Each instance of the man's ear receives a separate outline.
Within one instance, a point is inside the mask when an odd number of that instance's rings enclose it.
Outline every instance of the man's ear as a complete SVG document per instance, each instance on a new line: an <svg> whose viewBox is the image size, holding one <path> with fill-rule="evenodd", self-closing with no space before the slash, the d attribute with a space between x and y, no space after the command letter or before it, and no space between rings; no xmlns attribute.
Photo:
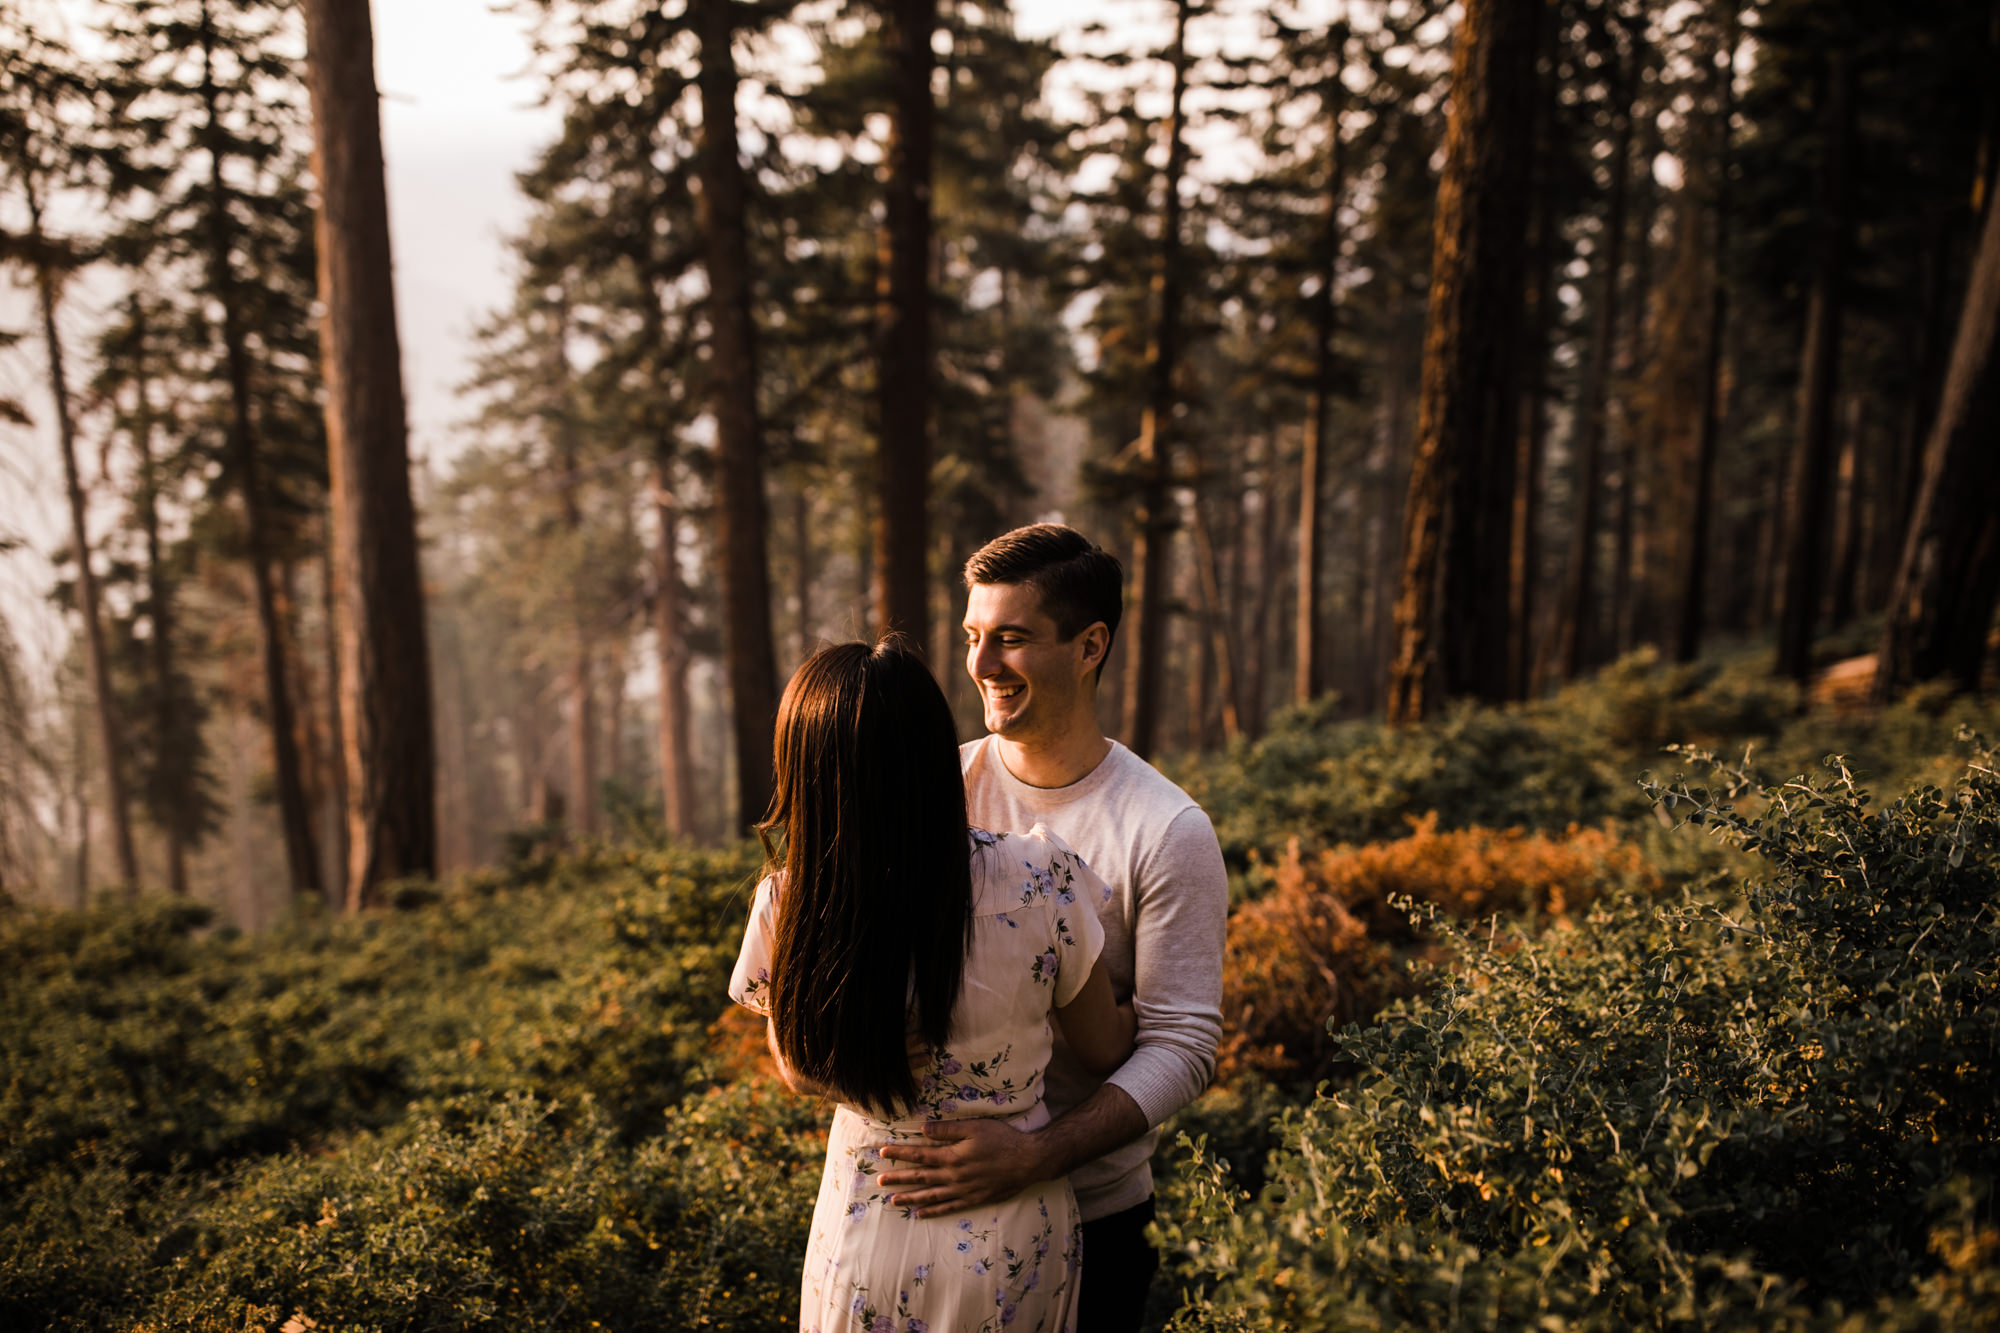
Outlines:
<svg viewBox="0 0 2000 1333"><path fill-rule="evenodd" d="M1108 651L1109 631L1103 621L1097 621L1080 631L1079 638L1082 655L1080 666L1086 672L1093 670L1102 664Z"/></svg>

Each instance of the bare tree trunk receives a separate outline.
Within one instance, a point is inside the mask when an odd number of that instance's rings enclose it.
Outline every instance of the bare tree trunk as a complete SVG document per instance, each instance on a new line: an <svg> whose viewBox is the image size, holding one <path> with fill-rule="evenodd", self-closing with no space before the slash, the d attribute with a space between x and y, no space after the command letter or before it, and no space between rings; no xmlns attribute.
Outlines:
<svg viewBox="0 0 2000 1333"><path fill-rule="evenodd" d="M1401 725L1433 713L1443 692L1497 699L1506 696L1508 579L1518 416L1515 365L1521 318L1528 181L1531 164L1540 0L1467 0L1455 39L1450 118L1438 198L1416 451L1405 518L1402 574L1396 608L1397 650L1390 683L1389 720Z"/></svg>
<svg viewBox="0 0 2000 1333"><path fill-rule="evenodd" d="M596 631L581 586L572 588L572 641L565 690L569 700L567 808L572 831L583 836L597 832L597 765L594 667ZM558 472L557 485L564 528L579 549L584 539L584 521L579 496L583 464L570 362L567 348L570 324L567 291L555 301L556 327L548 347L553 377L561 392L561 406L555 426Z"/></svg>
<svg viewBox="0 0 2000 1333"><path fill-rule="evenodd" d="M721 555L726 657L732 708L736 770L735 828L746 829L763 816L771 796L771 743L778 699L772 638L761 432L757 407L755 331L751 316L743 176L736 129L735 0L693 0L701 48L698 82L702 109L699 223L708 266L712 409L717 422L717 545Z"/></svg>
<svg viewBox="0 0 2000 1333"><path fill-rule="evenodd" d="M1163 652L1170 550L1177 515L1170 487L1174 390L1180 339L1181 272L1180 241L1182 214L1178 188L1186 168L1184 109L1188 60L1185 39L1191 0L1177 0L1175 35L1169 56L1173 74L1159 242L1153 277L1154 321L1145 354L1147 395L1138 443L1139 503L1133 539L1131 569L1136 594L1129 617L1125 727L1127 744L1141 757L1150 757L1155 745Z"/></svg>
<svg viewBox="0 0 2000 1333"><path fill-rule="evenodd" d="M1844 51L1830 54L1821 110L1824 156L1821 167L1819 219L1797 411L1797 434L1789 489L1792 506L1786 527L1783 594L1778 635L1777 673L1804 682L1811 675L1811 650L1824 582L1833 451L1833 415L1842 331L1848 223L1848 162L1853 126L1850 59Z"/></svg>
<svg viewBox="0 0 2000 1333"><path fill-rule="evenodd" d="M123 738L103 635L99 590L91 559L85 500L76 455L74 427L56 315L56 280L43 235L39 200L30 194L30 238L37 252L36 285L49 364L50 388L56 414L76 562L87 660L105 771L106 798L109 805L121 885L127 898L137 895L138 874L123 772ZM84 866L87 852L80 852L79 866ZM87 835L80 845L87 849Z"/></svg>
<svg viewBox="0 0 2000 1333"><path fill-rule="evenodd" d="M309 83L322 200L317 229L330 467L337 608L340 616L342 717L349 801L349 856L345 903L352 912L371 902L384 880L436 873L434 746L428 649L407 444L370 21L367 9L330 0L305 0Z"/></svg>
<svg viewBox="0 0 2000 1333"><path fill-rule="evenodd" d="M1202 604L1202 621L1207 637L1207 651L1213 662L1217 694L1220 699L1223 737L1226 742L1234 742L1242 732L1235 702L1236 672L1234 657L1235 638L1229 633L1221 595L1216 553L1200 496L1196 495L1193 506L1193 522L1196 547L1196 567ZM1199 737L1200 718L1207 712L1204 708L1194 716Z"/></svg>
<svg viewBox="0 0 2000 1333"><path fill-rule="evenodd" d="M198 37L203 51L202 95L206 117L205 138L209 161L208 239L211 282L218 302L230 400L226 442L243 505L245 541L257 618L276 786L292 897L320 893L319 871L296 737L296 723L284 655L284 637L273 574L274 554L262 490L261 463L252 415L249 354L232 259L233 231L224 172L220 94L214 77L215 37L208 6L203 4Z"/></svg>
<svg viewBox="0 0 2000 1333"><path fill-rule="evenodd" d="M811 499L802 483L794 489L792 512L793 571L797 645L795 661L801 663L812 653L814 647L811 610L812 572Z"/></svg>
<svg viewBox="0 0 2000 1333"><path fill-rule="evenodd" d="M1915 680L1949 677L1965 688L1976 690L2000 587L2000 413L2000 209L1989 201L1936 420L1926 449L1923 485L1912 518L1878 656L1877 697L1886 700Z"/></svg>
<svg viewBox="0 0 2000 1333"><path fill-rule="evenodd" d="M1591 346L1581 392L1575 450L1575 511L1560 620L1560 660L1563 679L1574 679L1596 655L1593 631L1596 621L1595 568L1604 477L1603 444L1607 419L1607 398L1620 325L1619 318L1632 136L1631 92L1622 64L1613 84L1616 123L1606 215L1600 238L1598 289Z"/></svg>
<svg viewBox="0 0 2000 1333"><path fill-rule="evenodd" d="M1334 389L1335 284L1341 245L1339 214L1345 191L1345 161L1341 121L1346 96L1337 67L1322 90L1329 140L1325 205L1315 266L1319 286L1311 302L1315 346L1314 379L1301 462L1298 537L1294 702L1308 703L1326 687L1319 638L1321 614L1321 498L1324 490L1325 454Z"/></svg>
<svg viewBox="0 0 2000 1333"><path fill-rule="evenodd" d="M1721 371L1724 344L1728 326L1728 285L1727 260L1732 234L1730 173L1733 159L1731 136L1735 105L1734 80L1740 33L1737 13L1731 7L1722 44L1727 58L1716 71L1720 106L1713 123L1717 141L1714 160L1714 225L1709 302L1709 318L1704 354L1701 415L1693 472L1690 517L1679 578L1675 658L1689 663L1699 656L1713 516L1714 481L1722 423L1726 412Z"/></svg>
<svg viewBox="0 0 2000 1333"><path fill-rule="evenodd" d="M878 407L882 432L877 464L875 624L879 632L901 631L924 653L929 650L928 504L932 449L929 431L931 384L930 288L932 139L935 114L932 90L937 0L890 0L882 6L887 26L882 38L895 63L895 106L887 152L889 177L878 280L880 333Z"/></svg>
<svg viewBox="0 0 2000 1333"><path fill-rule="evenodd" d="M327 682L327 727L331 784L329 829L336 877L324 888L328 906L337 911L345 904L346 868L350 863L348 762L343 719L343 681L341 673L341 645L333 563L334 525L330 511L323 516L324 532L319 547L319 572L324 630L324 670Z"/></svg>
<svg viewBox="0 0 2000 1333"><path fill-rule="evenodd" d="M688 660L684 621L684 595L677 558L680 526L679 508L672 482L670 448L664 440L656 447L654 496L659 532L655 553L655 626L660 684L659 752L664 820L668 832L676 838L691 838L694 828L693 773L687 676Z"/></svg>

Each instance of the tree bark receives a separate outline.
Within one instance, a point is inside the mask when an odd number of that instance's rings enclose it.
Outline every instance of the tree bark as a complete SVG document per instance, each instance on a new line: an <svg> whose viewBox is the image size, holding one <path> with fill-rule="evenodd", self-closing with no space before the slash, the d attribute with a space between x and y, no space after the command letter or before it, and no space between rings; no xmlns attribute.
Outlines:
<svg viewBox="0 0 2000 1333"><path fill-rule="evenodd" d="M568 776L567 811L573 832L586 835L597 832L596 780L597 774L594 662L595 635L583 587L572 585L572 642L565 689L570 703L567 734ZM576 404L568 352L569 310L566 294L554 303L555 328L548 344L553 376L561 398L555 427L559 498L563 525L579 554L584 540L584 519L579 498L583 463ZM579 584L583 565L578 561Z"/></svg>
<svg viewBox="0 0 2000 1333"><path fill-rule="evenodd" d="M1805 683L1812 671L1811 647L1825 581L1833 452L1833 417L1843 319L1848 222L1848 163L1853 124L1850 59L1843 51L1830 54L1823 99L1819 215L1797 411L1797 432L1789 490L1792 507L1786 527L1783 594L1778 635L1777 673Z"/></svg>
<svg viewBox="0 0 2000 1333"><path fill-rule="evenodd" d="M1294 631L1295 649L1294 702L1308 703L1325 688L1325 671L1320 648L1321 596L1321 500L1324 489L1325 455L1334 387L1336 318L1335 281L1341 246L1339 212L1345 191L1345 160L1340 120L1345 99L1338 65L1323 89L1329 138L1326 195L1315 265L1319 285L1311 304L1314 339L1314 379L1300 471L1296 613Z"/></svg>
<svg viewBox="0 0 2000 1333"><path fill-rule="evenodd" d="M1523 278L1540 0L1468 0L1454 40L1450 121L1438 198L1416 449L1404 524L1403 565L1395 611L1397 646L1390 681L1388 716L1392 723L1412 723L1433 713L1444 694L1469 693L1496 700L1506 696L1508 579L1517 427L1516 359L1523 300Z"/></svg>
<svg viewBox="0 0 2000 1333"><path fill-rule="evenodd" d="M434 742L424 601L412 498L370 20L366 7L333 0L305 0L309 84L321 201L317 229L331 495L349 834L346 904L351 912L371 903L387 879L436 873Z"/></svg>
<svg viewBox="0 0 2000 1333"><path fill-rule="evenodd" d="M1168 151L1164 173L1160 232L1153 276L1154 320L1144 359L1147 391L1137 449L1139 500L1132 546L1132 580L1136 592L1131 609L1128 643L1125 727L1127 744L1142 758L1150 757L1155 747L1169 577L1169 558L1177 514L1170 485L1173 441L1174 384L1180 343L1181 288L1180 233L1183 219L1179 191L1187 160L1184 113L1188 61L1185 40L1191 2L1179 0L1171 49L1172 91L1167 127Z"/></svg>
<svg viewBox="0 0 2000 1333"><path fill-rule="evenodd" d="M1713 196L1714 223L1707 334L1704 348L1701 412L1691 488L1690 517L1684 544L1679 580L1675 656L1679 662L1693 662L1699 654L1703 626L1704 596L1713 523L1713 493L1722 422L1725 414L1721 369L1728 319L1727 257L1732 235L1731 197L1732 125L1735 106L1734 79L1740 35L1737 14L1731 8L1722 45L1727 57L1717 71L1720 107L1714 122L1716 138Z"/></svg>
<svg viewBox="0 0 2000 1333"><path fill-rule="evenodd" d="M1923 481L1904 550L1878 656L1877 697L1885 701L1916 680L1949 677L1965 689L1977 689L2000 586L2000 420L2000 209L1989 202L1949 363L1941 403L1926 449Z"/></svg>
<svg viewBox="0 0 2000 1333"><path fill-rule="evenodd" d="M711 409L717 422L718 546L722 556L722 596L737 775L735 828L746 829L765 814L772 791L771 757L777 698L772 637L761 432L756 397L755 333L751 315L743 182L735 120L737 76L733 53L735 0L694 0L701 47L699 88L702 110L698 218L707 263L710 335L709 382Z"/></svg>
<svg viewBox="0 0 2000 1333"><path fill-rule="evenodd" d="M215 37L208 5L203 4L199 33L203 56L202 90L210 193L207 211L210 279L220 308L226 372L230 398L226 443L242 499L245 543L252 583L281 822L292 897L320 893L319 871L296 737L296 722L284 654L285 642L273 572L274 552L262 490L262 467L252 415L249 354L232 259L233 235L224 170L222 108L214 73Z"/></svg>
<svg viewBox="0 0 2000 1333"><path fill-rule="evenodd" d="M931 389L930 285L932 148L935 113L932 91L937 0L886 0L884 42L894 61L895 102L887 153L888 184L878 277L879 352L877 386L881 438L878 452L874 618L878 633L901 631L922 653L929 650L930 603L928 502L932 452L929 428Z"/></svg>
<svg viewBox="0 0 2000 1333"><path fill-rule="evenodd" d="M44 338L49 361L49 382L57 423L78 576L78 589L91 687L98 718L98 736L103 752L106 789L121 885L127 899L137 895L138 875L124 775L123 731L114 693L102 626L99 586L91 562L85 499L77 461L73 418L56 315L57 302L55 270L43 232L40 199L31 191L28 198L30 241L35 253L35 278ZM87 866L87 834L79 854L79 867ZM87 898L87 881L78 897Z"/></svg>

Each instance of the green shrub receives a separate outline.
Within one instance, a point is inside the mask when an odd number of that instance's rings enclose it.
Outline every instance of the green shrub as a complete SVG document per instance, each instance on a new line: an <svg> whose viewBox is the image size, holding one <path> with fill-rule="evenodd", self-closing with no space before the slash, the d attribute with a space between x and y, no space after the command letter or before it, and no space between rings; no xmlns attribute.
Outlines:
<svg viewBox="0 0 2000 1333"><path fill-rule="evenodd" d="M1763 789L1750 816L1733 807L1748 791L1740 776L1702 757L1710 785L1654 785L1661 807L1759 855L1766 873L1733 889L1718 884L1667 906L1639 896L1601 904L1581 933L1471 930L1431 921L1458 957L1430 994L1340 1038L1358 1071L1350 1086L1284 1116L1262 1190L1249 1195L1212 1151L1197 1145L1180 1181L1186 1209L1161 1228L1189 1296L1175 1329L1846 1327L1986 1327L2000 1314L1992 1192L2000 1151L2000 777L1983 748L1950 793L1925 786L1876 811L1845 770Z"/></svg>

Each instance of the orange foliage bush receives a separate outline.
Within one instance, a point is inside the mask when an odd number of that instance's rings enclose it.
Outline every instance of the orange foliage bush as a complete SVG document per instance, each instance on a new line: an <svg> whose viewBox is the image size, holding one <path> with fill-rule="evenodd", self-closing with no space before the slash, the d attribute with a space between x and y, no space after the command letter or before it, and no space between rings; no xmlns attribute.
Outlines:
<svg viewBox="0 0 2000 1333"><path fill-rule="evenodd" d="M1635 847L1601 830L1570 827L1561 836L1479 828L1439 832L1435 813L1413 822L1411 836L1394 841L1331 849L1307 861L1292 840L1268 896L1240 905L1230 917L1223 980L1223 1034L1219 1078L1251 1068L1282 1077L1323 1076L1334 1048L1326 1026L1364 1020L1412 988L1405 958L1428 956L1406 914L1389 905L1392 898L1404 895L1462 918L1531 912L1559 923L1614 883L1653 887L1658 881Z"/></svg>

